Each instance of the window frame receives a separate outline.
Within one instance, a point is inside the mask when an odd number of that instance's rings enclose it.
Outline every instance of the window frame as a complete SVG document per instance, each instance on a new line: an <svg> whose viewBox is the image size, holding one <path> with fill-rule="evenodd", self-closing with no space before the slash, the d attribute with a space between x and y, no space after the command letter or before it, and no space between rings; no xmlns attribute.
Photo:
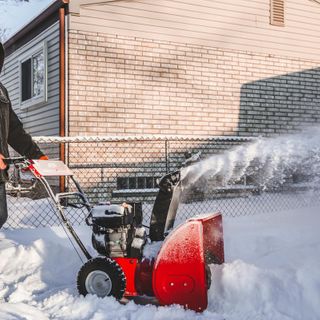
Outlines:
<svg viewBox="0 0 320 320"><path fill-rule="evenodd" d="M160 178L158 175L158 177L152 176L139 176L133 175L131 176L120 176L116 178L116 190L118 191L139 190L149 190L158 189L157 185L156 180ZM152 186L148 186L147 178L152 180ZM143 186L139 188L139 179L143 181ZM125 185L122 188L121 185Z"/></svg>
<svg viewBox="0 0 320 320"><path fill-rule="evenodd" d="M19 65L19 105L21 110L26 109L30 107L37 106L41 105L47 102L48 84L47 86L48 72L47 68L48 62L47 45L47 41L45 40L30 49L20 56L18 61ZM31 98L24 101L22 101L22 64L28 60L31 59L39 53L43 53L44 65L44 83L43 94ZM31 86L31 92L33 92L33 69L31 63L31 73L32 71L31 78L32 81Z"/></svg>

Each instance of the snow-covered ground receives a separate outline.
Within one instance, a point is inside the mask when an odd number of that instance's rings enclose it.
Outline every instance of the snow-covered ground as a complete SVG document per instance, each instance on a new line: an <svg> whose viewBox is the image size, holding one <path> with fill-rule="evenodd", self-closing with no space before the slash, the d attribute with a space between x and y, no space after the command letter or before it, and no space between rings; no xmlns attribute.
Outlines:
<svg viewBox="0 0 320 320"><path fill-rule="evenodd" d="M226 263L221 266L212 266L212 283L209 293L209 307L201 315L178 306L162 307L137 305L132 302L122 305L110 297L101 299L94 296L83 297L78 295L75 282L78 270L82 264L61 227L0 231L0 319L8 320L15 319L71 319L114 319L186 319L225 319L229 320L256 319L270 320L283 319L319 320L320 316L320 244L319 226L320 222L320 207L274 213L234 218L224 217L224 230ZM83 226L77 229L84 242L90 247L90 230Z"/></svg>

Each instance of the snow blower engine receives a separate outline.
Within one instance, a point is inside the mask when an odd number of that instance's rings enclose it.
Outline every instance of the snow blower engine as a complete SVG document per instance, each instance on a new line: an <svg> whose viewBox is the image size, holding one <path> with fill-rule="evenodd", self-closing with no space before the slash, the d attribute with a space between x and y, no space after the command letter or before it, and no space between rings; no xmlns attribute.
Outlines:
<svg viewBox="0 0 320 320"><path fill-rule="evenodd" d="M114 204L101 204L92 208L91 214L88 218L88 224L92 226L92 244L96 251L101 255L108 256L113 258L118 257L127 257L138 258L142 256L143 248L147 238L146 230L142 225L142 207L140 203L134 203L130 204L124 203L120 205Z"/></svg>

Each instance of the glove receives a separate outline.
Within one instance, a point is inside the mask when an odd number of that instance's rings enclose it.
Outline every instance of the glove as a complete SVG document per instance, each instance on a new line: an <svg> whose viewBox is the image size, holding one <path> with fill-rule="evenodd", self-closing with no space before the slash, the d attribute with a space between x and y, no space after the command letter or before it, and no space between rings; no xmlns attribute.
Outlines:
<svg viewBox="0 0 320 320"><path fill-rule="evenodd" d="M44 155L43 155L37 160L49 160L48 156ZM29 170L29 168L25 168L21 170L23 173L27 173Z"/></svg>
<svg viewBox="0 0 320 320"><path fill-rule="evenodd" d="M4 162L3 159L5 158L1 153L0 156L0 170L4 170L8 167L7 166Z"/></svg>

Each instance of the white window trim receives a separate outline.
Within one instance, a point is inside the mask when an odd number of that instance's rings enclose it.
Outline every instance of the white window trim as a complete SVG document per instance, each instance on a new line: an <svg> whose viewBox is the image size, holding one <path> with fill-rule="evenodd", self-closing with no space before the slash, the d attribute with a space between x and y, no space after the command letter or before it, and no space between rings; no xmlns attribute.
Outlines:
<svg viewBox="0 0 320 320"><path fill-rule="evenodd" d="M45 40L33 47L27 51L19 57L19 105L21 110L23 110L34 106L38 106L43 104L47 102L47 98L48 88L47 83L48 73L47 66L48 62L47 49L47 41ZM33 97L25 101L22 101L22 63L31 58L37 53L42 51L43 52L44 58L44 70L45 74L44 79L44 88L43 95L35 97Z"/></svg>

